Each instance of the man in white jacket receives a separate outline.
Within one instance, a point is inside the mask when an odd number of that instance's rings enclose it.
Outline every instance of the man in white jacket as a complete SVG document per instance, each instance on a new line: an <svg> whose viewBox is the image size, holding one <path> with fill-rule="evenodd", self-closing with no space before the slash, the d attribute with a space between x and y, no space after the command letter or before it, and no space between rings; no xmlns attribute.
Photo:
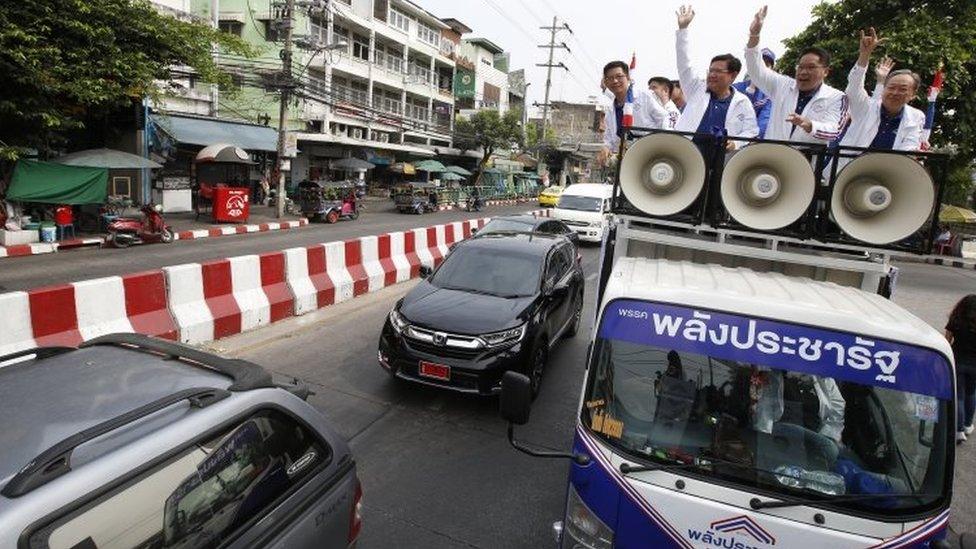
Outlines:
<svg viewBox="0 0 976 549"><path fill-rule="evenodd" d="M661 76L656 76L649 79L648 83L648 87L651 92L656 95L668 114L666 122L665 129L674 130L682 113L671 99L671 95L674 89L674 86L669 79Z"/></svg>
<svg viewBox="0 0 976 549"><path fill-rule="evenodd" d="M880 93L876 92L870 97L864 88L865 76L872 53L881 41L873 27L866 32L861 32L858 60L849 73L847 89L852 120L847 132L841 142L842 146L866 147L890 150L916 150L920 148L925 117L925 112L907 105L916 95L920 82L919 76L909 70L899 70L888 73Z"/></svg>
<svg viewBox="0 0 976 549"><path fill-rule="evenodd" d="M665 128L668 114L655 95L641 86L635 86L630 78L629 67L624 61L614 61L607 64L603 69L604 84L613 97L612 103L604 108L605 129L604 134L604 146L597 158L602 165L613 154L619 150L620 138L624 126L655 129Z"/></svg>
<svg viewBox="0 0 976 549"><path fill-rule="evenodd" d="M746 95L735 90L732 85L741 69L741 62L730 54L716 56L711 61L706 80L702 79L691 66L688 51L688 27L696 14L689 6L682 6L677 13L678 25L676 36L676 53L679 78L687 102L675 129L680 131L711 134L717 129L724 129L730 137L757 137L759 131L752 103ZM729 141L730 148L735 148L735 141Z"/></svg>
<svg viewBox="0 0 976 549"><path fill-rule="evenodd" d="M796 68L796 79L777 73L764 65L758 45L767 9L765 5L756 15L750 27L750 35L745 52L746 66L752 82L772 99L773 106L765 135L765 139L827 144L838 138L848 115L847 97L840 91L827 85L824 81L829 72L830 55L820 48L812 47L803 50Z"/></svg>

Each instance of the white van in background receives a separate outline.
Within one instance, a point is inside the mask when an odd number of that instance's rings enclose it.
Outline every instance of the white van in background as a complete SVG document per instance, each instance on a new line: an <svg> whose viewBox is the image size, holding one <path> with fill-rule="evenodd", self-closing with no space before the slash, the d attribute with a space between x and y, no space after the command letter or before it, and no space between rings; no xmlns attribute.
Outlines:
<svg viewBox="0 0 976 549"><path fill-rule="evenodd" d="M566 187L561 195L553 213L553 217L561 221L577 232L581 241L600 242L605 228L608 223L613 186L608 184L579 183Z"/></svg>

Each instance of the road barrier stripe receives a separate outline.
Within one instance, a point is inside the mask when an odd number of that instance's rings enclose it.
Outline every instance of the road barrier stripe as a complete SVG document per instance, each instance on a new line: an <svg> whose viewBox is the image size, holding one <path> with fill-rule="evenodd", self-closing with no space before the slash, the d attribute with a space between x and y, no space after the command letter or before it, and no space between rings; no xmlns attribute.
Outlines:
<svg viewBox="0 0 976 549"><path fill-rule="evenodd" d="M4 318L4 329L0 331L0 355L42 345L77 345L83 341L109 332L132 331L194 344L215 340L309 312L418 277L420 265L433 267L441 263L451 247L488 223L488 217L427 227L254 255L165 267L160 270L82 281L69 284L0 294L0 318ZM256 225L221 229L222 234L244 230L260 230ZM548 211L534 214L548 216Z"/></svg>

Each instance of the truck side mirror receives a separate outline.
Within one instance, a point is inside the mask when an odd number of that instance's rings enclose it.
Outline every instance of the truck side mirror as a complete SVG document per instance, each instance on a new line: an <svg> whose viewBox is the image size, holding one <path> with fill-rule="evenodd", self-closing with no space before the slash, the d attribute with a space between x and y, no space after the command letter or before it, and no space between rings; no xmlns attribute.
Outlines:
<svg viewBox="0 0 976 549"><path fill-rule="evenodd" d="M531 383L528 377L523 374L512 371L506 371L503 376L500 398L500 413L503 418L512 424L523 425L527 423L529 419L532 399L531 390Z"/></svg>
<svg viewBox="0 0 976 549"><path fill-rule="evenodd" d="M419 275L421 279L426 279L432 274L433 270L430 266L425 265L421 265L419 269Z"/></svg>

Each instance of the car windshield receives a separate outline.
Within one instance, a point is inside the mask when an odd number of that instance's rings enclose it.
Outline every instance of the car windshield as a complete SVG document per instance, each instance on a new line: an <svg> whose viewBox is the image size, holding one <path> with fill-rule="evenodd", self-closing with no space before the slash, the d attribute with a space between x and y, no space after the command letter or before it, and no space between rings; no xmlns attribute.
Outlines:
<svg viewBox="0 0 976 549"><path fill-rule="evenodd" d="M494 232L515 231L519 231L530 232L534 230L535 224L535 220L521 220L515 219L495 218L488 223L478 232L485 234Z"/></svg>
<svg viewBox="0 0 976 549"><path fill-rule="evenodd" d="M564 194L560 196L558 203L558 208L563 209L598 212L601 210L601 198L573 195L568 195Z"/></svg>
<svg viewBox="0 0 976 549"><path fill-rule="evenodd" d="M479 247L462 247L455 249L431 278L430 283L438 287L505 297L520 297L532 295L539 291L543 258L536 254L500 249L485 250Z"/></svg>
<svg viewBox="0 0 976 549"><path fill-rule="evenodd" d="M650 465L686 463L690 472L759 490L829 504L830 498L841 498L834 505L871 512L914 512L937 503L945 491L947 448L954 423L948 420L952 390L950 369L944 358L933 351L821 329L639 301L619 300L607 305L595 344L581 420L592 432L636 462ZM886 497L882 494L918 494L907 497Z"/></svg>

